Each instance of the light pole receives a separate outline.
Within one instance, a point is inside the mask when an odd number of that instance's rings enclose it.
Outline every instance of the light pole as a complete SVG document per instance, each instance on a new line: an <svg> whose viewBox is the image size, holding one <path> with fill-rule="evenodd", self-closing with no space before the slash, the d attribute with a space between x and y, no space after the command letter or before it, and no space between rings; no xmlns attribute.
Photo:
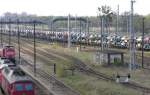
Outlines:
<svg viewBox="0 0 150 95"><path fill-rule="evenodd" d="M70 35L70 13L68 16L68 47L69 49L71 45L71 41L70 38L71 40Z"/></svg>
<svg viewBox="0 0 150 95"><path fill-rule="evenodd" d="M17 19L17 27L18 39L18 51L19 53L18 64L20 64L20 37L19 24L19 19Z"/></svg>
<svg viewBox="0 0 150 95"><path fill-rule="evenodd" d="M82 47L81 46L81 29L82 25L81 20L81 16L80 19L80 43L79 41L80 47L80 52Z"/></svg>
<svg viewBox="0 0 150 95"><path fill-rule="evenodd" d="M101 16L101 13L103 9L102 8L98 8L100 20L101 24L100 23L101 27L100 25L101 29L101 33L100 31L101 35L101 51L103 51L103 39L104 27L104 15Z"/></svg>
<svg viewBox="0 0 150 95"><path fill-rule="evenodd" d="M87 33L86 38L87 36L87 47L89 43L89 18L87 16L87 24L86 25L87 29L86 33L87 31L86 35Z"/></svg>
<svg viewBox="0 0 150 95"><path fill-rule="evenodd" d="M142 30L142 68L144 68L144 38L145 26L145 22L144 24L145 18L143 17L142 21L143 25Z"/></svg>
<svg viewBox="0 0 150 95"><path fill-rule="evenodd" d="M35 27L36 22L34 20L33 23L34 25L33 26L34 30L33 28L34 36L34 75L36 78L36 40Z"/></svg>
<svg viewBox="0 0 150 95"><path fill-rule="evenodd" d="M103 51L105 46L106 49L106 44L104 47L103 43L104 39L104 35L105 29L104 29L106 24L107 18L110 22L110 18L112 18L113 13L110 7L108 6L101 6L103 7L99 8L98 9L100 13L99 12L101 23L101 51ZM101 16L101 14L102 14L102 15Z"/></svg>
<svg viewBox="0 0 150 95"><path fill-rule="evenodd" d="M11 24L9 23L9 30L8 29L9 35L9 47L11 44ZM12 22L11 21L11 19L9 19L9 22Z"/></svg>
<svg viewBox="0 0 150 95"><path fill-rule="evenodd" d="M119 5L116 7L118 7L117 12L117 24L116 35L118 35L119 31Z"/></svg>
<svg viewBox="0 0 150 95"><path fill-rule="evenodd" d="M101 20L101 51L105 50L104 49L103 41L104 33L104 17L102 15Z"/></svg>
<svg viewBox="0 0 150 95"><path fill-rule="evenodd" d="M133 14L134 10L133 5L135 2L134 0L131 0L131 8L130 21L130 62L129 69L131 70L135 68L135 34L133 26Z"/></svg>
<svg viewBox="0 0 150 95"><path fill-rule="evenodd" d="M1 45L3 48L3 38L2 34L3 30L2 27L3 29L2 20L1 18Z"/></svg>

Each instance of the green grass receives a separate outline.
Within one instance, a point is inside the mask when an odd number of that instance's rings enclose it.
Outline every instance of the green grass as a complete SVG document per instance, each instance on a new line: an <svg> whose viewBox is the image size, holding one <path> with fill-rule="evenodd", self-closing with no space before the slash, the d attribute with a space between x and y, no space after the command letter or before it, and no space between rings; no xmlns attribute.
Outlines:
<svg viewBox="0 0 150 95"><path fill-rule="evenodd" d="M145 86L150 88L150 79L149 81L150 77L149 72L150 71L139 69L131 71L127 68L119 67L111 66L113 67L103 67L99 65L93 65L92 67L99 72L104 73L108 75L113 77L118 73L121 75L127 75L129 72L131 75L131 79L129 80L134 81L140 84L141 85Z"/></svg>
<svg viewBox="0 0 150 95"><path fill-rule="evenodd" d="M74 88L76 90L80 92L81 94L82 95L139 95L141 94L137 92L139 91L129 89L118 84L107 81L100 80L96 78L85 75L78 73L76 73L75 76L67 76L64 78L61 79L67 84Z"/></svg>
<svg viewBox="0 0 150 95"><path fill-rule="evenodd" d="M77 52L76 49L76 48L69 49L67 48L63 48L59 46L57 44L57 48L55 48L53 47L56 46L55 44L54 46L51 47L44 47L46 48L44 49L49 48L55 51L69 55L79 59L80 60L84 62L90 62L92 59L92 53L84 52L79 52L81 51Z"/></svg>
<svg viewBox="0 0 150 95"><path fill-rule="evenodd" d="M104 67L98 64L95 64L91 61L93 61L92 57L93 59L93 53L85 52L79 52L77 53L75 48L67 49L69 48L64 48L57 46L57 49L52 48L53 51L54 50L58 52L73 56L78 59L82 61L86 64L99 72L105 73L106 74L110 76L116 75L118 73L124 75L128 75L126 74L131 73L131 80L136 82L140 84L140 85L144 85L145 86L150 87L150 79L149 81L150 75L145 73L145 71L141 70L131 71L130 72L128 68L118 67L114 66L108 67ZM125 54L126 59L129 59L128 53ZM121 50L125 52L128 50ZM52 47L44 47L46 48L50 48ZM145 53L148 54L148 52Z"/></svg>
<svg viewBox="0 0 150 95"><path fill-rule="evenodd" d="M70 73L70 71L64 71L64 68L69 68L72 64L72 60L70 60L66 58L68 60L63 60L63 58L60 60L56 60L58 59L52 60L52 59L48 57L44 58L46 56L40 55L38 55L37 60L37 61L39 60L49 64L49 65L42 64L43 68L46 72L48 72L52 73L53 69L50 65L52 65L54 61L56 63L58 67L57 70L57 77L62 80L67 84L73 88L81 93L81 95L141 95L141 93L139 93L136 91L114 83L108 82L83 74L76 72L75 76L71 76ZM94 53L83 52L79 52L77 53L75 48L67 49L69 48L63 48L61 47L57 44L53 45L47 44L39 44L38 42L37 46L44 50L44 49L48 48L55 51L69 55L73 56L76 58L77 58L93 68L98 71L106 74L112 76L117 73L124 74L130 73L129 72L127 68L118 67L112 66L114 67L104 67L100 65L94 64L93 65L92 58L92 54ZM131 79L135 81L141 83L139 84L144 85L149 87L150 86L149 82L150 84L149 77L150 79L149 73L141 70L138 70L130 72L132 76L131 75ZM56 57L59 57L57 54ZM149 56L149 53L145 53L148 54ZM46 59L45 60L45 61L42 60ZM126 51L128 50L123 50ZM61 57L63 57L62 55ZM41 57L41 60L40 59Z"/></svg>
<svg viewBox="0 0 150 95"><path fill-rule="evenodd" d="M70 76L72 75L67 73L72 71L65 71L62 69L67 67L64 67L69 65L63 65L67 63L61 62L62 65L57 68L58 69L57 74L58 72L57 77L62 80L74 89L80 92L81 94L82 95L139 95L136 92L136 91L128 89L117 84L111 83L112 82L107 83L106 81L99 80L90 76L84 75L78 72L74 75L76 76ZM69 49L65 48L57 47L57 49L52 47L52 51L53 50L54 50L58 52L65 53L65 54L73 56L83 61L83 62L87 62L88 66L89 64L89 60L91 60L91 53L83 52L78 52L77 54L76 50ZM109 73L113 71L112 69L108 70L109 69L105 70L105 68L99 65L95 66L96 65L89 65L94 67L93 68L99 71L98 69L102 68L102 72L108 74L108 75L112 75L112 73ZM51 48L51 47L48 47L44 46L44 48ZM125 92L124 89L127 89ZM116 73L114 70L114 74ZM71 60L70 63L71 65ZM114 69L116 69L115 67Z"/></svg>

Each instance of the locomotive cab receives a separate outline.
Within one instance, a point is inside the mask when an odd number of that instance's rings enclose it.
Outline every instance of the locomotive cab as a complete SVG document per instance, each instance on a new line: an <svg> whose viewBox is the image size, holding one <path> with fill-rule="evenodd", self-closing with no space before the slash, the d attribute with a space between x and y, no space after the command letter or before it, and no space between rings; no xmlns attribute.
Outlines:
<svg viewBox="0 0 150 95"><path fill-rule="evenodd" d="M6 67L2 72L2 77L3 75L2 80L2 89L4 89L4 92L9 95L34 95L34 85L30 78L30 77L27 76L21 69L17 68L9 69L11 68Z"/></svg>
<svg viewBox="0 0 150 95"><path fill-rule="evenodd" d="M14 58L15 56L15 51L14 46L5 46L3 50L3 55L7 58Z"/></svg>
<svg viewBox="0 0 150 95"><path fill-rule="evenodd" d="M10 59L14 59L15 57L15 51L14 46L5 46L1 48L0 49L0 55L1 57L5 57Z"/></svg>

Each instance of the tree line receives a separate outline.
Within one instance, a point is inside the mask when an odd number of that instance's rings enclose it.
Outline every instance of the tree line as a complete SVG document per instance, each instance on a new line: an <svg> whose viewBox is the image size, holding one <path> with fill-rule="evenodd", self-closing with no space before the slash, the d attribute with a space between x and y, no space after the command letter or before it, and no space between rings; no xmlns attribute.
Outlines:
<svg viewBox="0 0 150 95"><path fill-rule="evenodd" d="M18 19L22 21L27 21L36 20L41 21L45 23L50 24L53 19L58 17L60 16L40 16L28 14L24 12L20 14L7 12L7 13L4 14L1 18L1 19L6 20L12 19L10 20L15 21L17 19ZM142 20L144 16L145 19L145 23L146 31L144 32L150 32L150 15L142 16L144 15L134 14L134 20L133 25L134 23L134 28L135 32L142 32L142 25L143 21ZM123 12L125 13L120 14L118 18L119 18L118 22L119 24L119 28L121 32L125 32L129 31L129 27L130 15L128 12ZM100 16L88 16L89 22L89 26L92 27L100 27ZM116 28L117 22L117 16L116 14L111 16L111 20L110 20L106 23L109 24L109 27L112 27ZM55 26L60 27L67 27L67 20L66 22L62 21L58 21L60 22L57 22ZM81 17L87 19L87 16L83 16L85 17ZM76 22L72 22L74 26L74 24Z"/></svg>

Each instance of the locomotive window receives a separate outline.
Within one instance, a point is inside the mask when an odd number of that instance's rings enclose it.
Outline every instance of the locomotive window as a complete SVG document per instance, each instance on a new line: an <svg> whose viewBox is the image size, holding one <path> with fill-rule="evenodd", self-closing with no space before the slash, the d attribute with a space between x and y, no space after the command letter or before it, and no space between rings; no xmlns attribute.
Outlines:
<svg viewBox="0 0 150 95"><path fill-rule="evenodd" d="M26 83L25 88L27 91L31 91L33 89L32 84L27 84Z"/></svg>
<svg viewBox="0 0 150 95"><path fill-rule="evenodd" d="M6 59L5 61L4 59L4 64L11 63L10 60Z"/></svg>
<svg viewBox="0 0 150 95"><path fill-rule="evenodd" d="M16 69L13 73L14 75L19 76L25 76L26 74L20 69Z"/></svg>
<svg viewBox="0 0 150 95"><path fill-rule="evenodd" d="M16 84L15 87L16 91L22 91L23 89L23 88L22 84Z"/></svg>

